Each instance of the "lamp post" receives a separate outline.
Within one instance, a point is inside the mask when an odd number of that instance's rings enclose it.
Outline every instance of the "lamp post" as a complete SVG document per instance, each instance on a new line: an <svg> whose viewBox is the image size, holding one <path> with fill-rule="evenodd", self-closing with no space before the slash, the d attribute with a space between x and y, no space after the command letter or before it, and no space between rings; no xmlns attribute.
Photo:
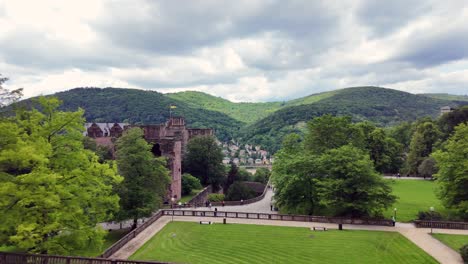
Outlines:
<svg viewBox="0 0 468 264"><path fill-rule="evenodd" d="M173 209L173 207L175 199L174 197L171 197L171 209ZM174 215L174 210L172 210L172 221L173 223Z"/></svg>
<svg viewBox="0 0 468 264"><path fill-rule="evenodd" d="M393 218L394 224L396 222L397 212L397 208L394 208L394 214Z"/></svg>
<svg viewBox="0 0 468 264"><path fill-rule="evenodd" d="M432 235L433 231L433 217L434 207L431 206L430 208L431 222L431 232L430 232Z"/></svg>

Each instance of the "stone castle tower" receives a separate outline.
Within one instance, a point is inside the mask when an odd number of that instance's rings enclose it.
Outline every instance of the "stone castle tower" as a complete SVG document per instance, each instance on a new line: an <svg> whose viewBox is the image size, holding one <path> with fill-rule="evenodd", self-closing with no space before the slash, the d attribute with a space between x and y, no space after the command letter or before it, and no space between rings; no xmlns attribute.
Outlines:
<svg viewBox="0 0 468 264"><path fill-rule="evenodd" d="M166 123L155 125L133 125L123 124L123 130L134 127L138 127L143 130L145 140L153 144L152 153L156 156L163 156L167 158L168 162L168 167L171 172L171 183L168 190L167 199L174 198L178 201L181 197L181 169L183 156L187 144L190 139L197 136L210 136L214 135L213 129L198 129L186 128L184 117L171 117ZM120 136L122 132L115 127L120 123L109 125L103 125L107 123L88 123L86 135L95 138L98 144L110 141L111 133L106 134L106 130L100 133L99 128L104 127L108 127L113 128L113 132L118 130L119 133L112 133L115 137ZM104 140L108 134L109 140Z"/></svg>

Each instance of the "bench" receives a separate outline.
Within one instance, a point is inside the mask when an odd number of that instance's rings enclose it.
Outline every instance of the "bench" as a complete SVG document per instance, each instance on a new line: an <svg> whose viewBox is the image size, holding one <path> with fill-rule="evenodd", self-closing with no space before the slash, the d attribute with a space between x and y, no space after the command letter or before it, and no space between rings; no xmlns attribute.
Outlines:
<svg viewBox="0 0 468 264"><path fill-rule="evenodd" d="M311 229L314 231L323 230L321 231L326 231L329 230L325 227L315 227L315 226Z"/></svg>
<svg viewBox="0 0 468 264"><path fill-rule="evenodd" d="M200 221L201 226L203 224L207 225L211 225L211 221Z"/></svg>

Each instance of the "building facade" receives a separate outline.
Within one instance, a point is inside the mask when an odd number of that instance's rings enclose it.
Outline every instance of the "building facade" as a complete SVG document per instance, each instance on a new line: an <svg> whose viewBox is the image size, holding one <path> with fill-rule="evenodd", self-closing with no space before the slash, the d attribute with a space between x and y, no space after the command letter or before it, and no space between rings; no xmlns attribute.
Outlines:
<svg viewBox="0 0 468 264"><path fill-rule="evenodd" d="M167 165L171 173L171 183L168 190L167 199L173 198L178 201L181 197L181 189L182 161L186 146L190 139L197 136L214 136L213 129L205 129L187 128L183 117L171 117L166 123L155 125L131 125L123 123L116 123L111 125L107 123L90 123L86 124L86 130L85 135L94 138L98 144L105 145L112 145L112 139L121 136L124 130L134 127L138 127L143 130L145 140L153 145L152 152L155 156L163 156L167 158Z"/></svg>

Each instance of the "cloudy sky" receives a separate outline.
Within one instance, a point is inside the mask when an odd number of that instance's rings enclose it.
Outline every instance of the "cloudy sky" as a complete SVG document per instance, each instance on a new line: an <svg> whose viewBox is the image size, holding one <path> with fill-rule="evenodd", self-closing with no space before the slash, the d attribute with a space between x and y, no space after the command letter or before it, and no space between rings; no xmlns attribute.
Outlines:
<svg viewBox="0 0 468 264"><path fill-rule="evenodd" d="M371 85L387 87L415 93L440 93L468 94L468 0L402 0L382 1L378 0L302 1L247 0L225 1L216 0L196 1L111 1L81 0L77 1L45 0L40 1L0 0L0 74L9 78L6 88L24 87L26 97L85 86L104 87L126 87L171 92L186 90L199 90L234 101L261 101L284 100L324 91L353 86Z"/></svg>

